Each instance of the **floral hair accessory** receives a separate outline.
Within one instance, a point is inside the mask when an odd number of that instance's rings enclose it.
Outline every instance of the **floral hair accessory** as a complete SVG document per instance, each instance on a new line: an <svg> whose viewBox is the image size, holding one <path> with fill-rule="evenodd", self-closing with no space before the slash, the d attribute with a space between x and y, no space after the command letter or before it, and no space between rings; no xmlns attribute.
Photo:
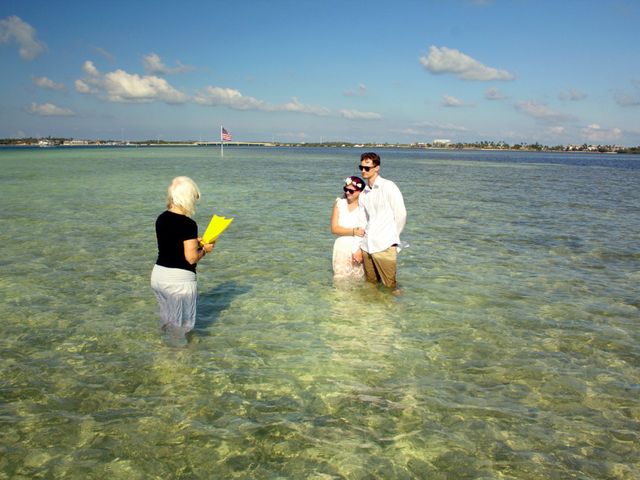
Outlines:
<svg viewBox="0 0 640 480"><path fill-rule="evenodd" d="M347 186L352 185L358 189L361 192L364 188L364 181L360 178L355 176L351 176L346 178L344 182L346 187Z"/></svg>

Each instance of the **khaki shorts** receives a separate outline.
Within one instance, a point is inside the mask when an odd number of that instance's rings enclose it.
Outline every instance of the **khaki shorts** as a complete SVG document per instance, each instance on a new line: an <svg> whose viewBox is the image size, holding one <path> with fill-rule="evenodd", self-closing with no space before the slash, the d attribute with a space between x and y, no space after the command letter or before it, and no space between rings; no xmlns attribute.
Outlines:
<svg viewBox="0 0 640 480"><path fill-rule="evenodd" d="M387 287L392 288L396 288L397 284L396 276L397 266L397 250L396 246L392 246L385 250L373 254L363 251L363 260L365 273L367 281L374 283L382 282Z"/></svg>

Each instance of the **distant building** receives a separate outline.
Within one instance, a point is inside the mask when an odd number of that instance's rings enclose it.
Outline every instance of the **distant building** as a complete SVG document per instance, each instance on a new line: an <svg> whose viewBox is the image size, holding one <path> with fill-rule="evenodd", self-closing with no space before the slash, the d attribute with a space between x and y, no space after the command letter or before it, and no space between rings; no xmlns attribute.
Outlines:
<svg viewBox="0 0 640 480"><path fill-rule="evenodd" d="M432 143L434 147L447 147L451 145L452 141L448 139L434 139Z"/></svg>

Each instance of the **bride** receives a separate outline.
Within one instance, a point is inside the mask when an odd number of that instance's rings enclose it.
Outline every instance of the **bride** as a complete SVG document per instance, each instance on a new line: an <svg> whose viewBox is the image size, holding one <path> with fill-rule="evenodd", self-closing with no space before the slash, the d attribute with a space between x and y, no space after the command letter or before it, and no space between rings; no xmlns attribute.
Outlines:
<svg viewBox="0 0 640 480"><path fill-rule="evenodd" d="M346 177L343 188L344 195L335 201L331 217L331 232L339 237L334 241L333 256L333 267L334 281L349 280L364 280L364 271L362 263L358 263L353 259L353 255L360 247L360 243L365 231L364 226L366 222L364 213L359 206L359 197L365 186L364 180L356 176Z"/></svg>

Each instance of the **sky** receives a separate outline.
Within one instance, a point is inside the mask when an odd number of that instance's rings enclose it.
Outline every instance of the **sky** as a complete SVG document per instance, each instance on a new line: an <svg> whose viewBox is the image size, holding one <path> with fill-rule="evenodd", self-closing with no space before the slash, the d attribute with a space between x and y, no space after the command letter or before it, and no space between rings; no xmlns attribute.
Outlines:
<svg viewBox="0 0 640 480"><path fill-rule="evenodd" d="M430 143L439 138L456 142L503 141L507 143L640 145L640 0L357 0L133 1L75 1L3 0L0 6L0 138L45 137L128 140L219 140L221 124L233 135L233 141Z"/></svg>

